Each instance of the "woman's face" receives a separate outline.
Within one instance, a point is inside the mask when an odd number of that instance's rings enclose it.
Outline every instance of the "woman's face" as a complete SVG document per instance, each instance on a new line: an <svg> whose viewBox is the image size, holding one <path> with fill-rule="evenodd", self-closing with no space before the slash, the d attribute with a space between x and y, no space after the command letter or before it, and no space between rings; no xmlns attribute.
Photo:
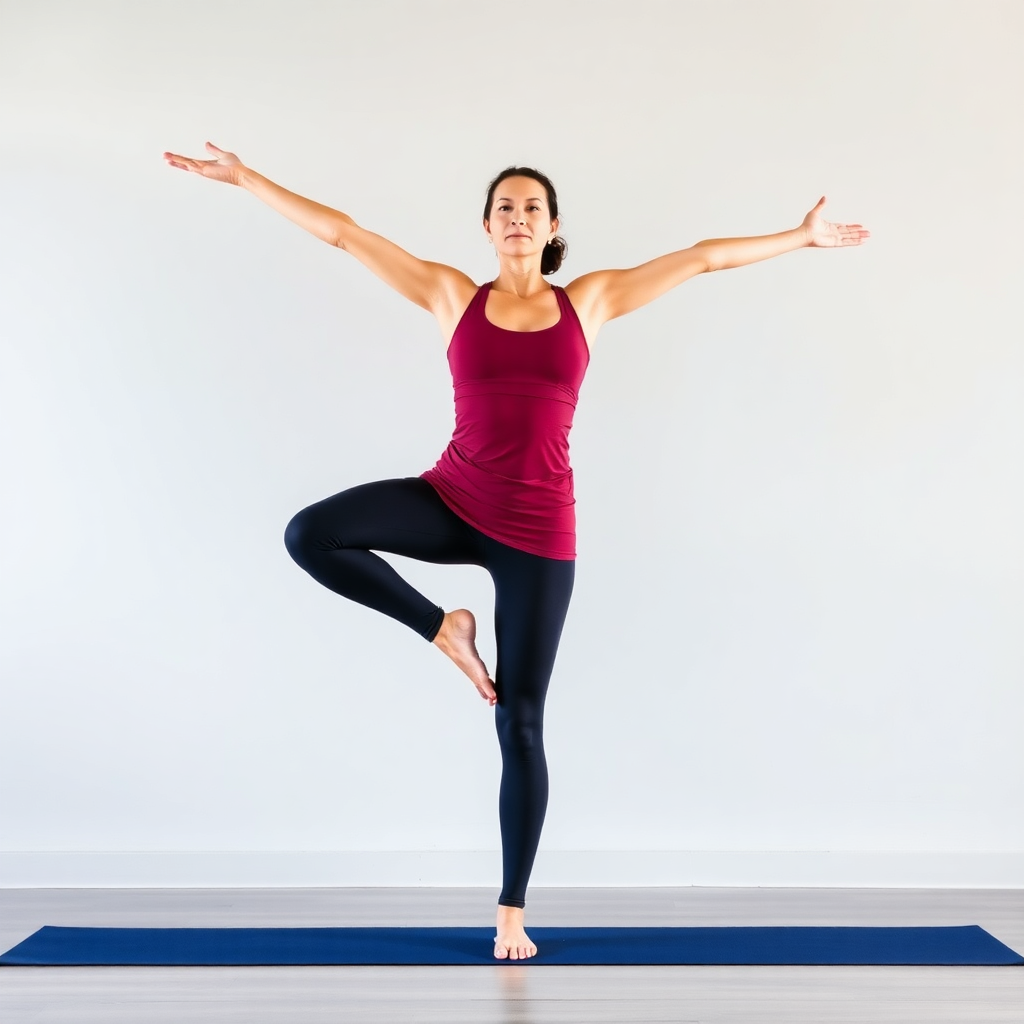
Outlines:
<svg viewBox="0 0 1024 1024"><path fill-rule="evenodd" d="M485 220L484 226L495 247L496 252L512 256L526 256L541 253L545 245L557 232L558 220L551 220L544 186L532 178L516 176L505 179L496 187L489 220Z"/></svg>

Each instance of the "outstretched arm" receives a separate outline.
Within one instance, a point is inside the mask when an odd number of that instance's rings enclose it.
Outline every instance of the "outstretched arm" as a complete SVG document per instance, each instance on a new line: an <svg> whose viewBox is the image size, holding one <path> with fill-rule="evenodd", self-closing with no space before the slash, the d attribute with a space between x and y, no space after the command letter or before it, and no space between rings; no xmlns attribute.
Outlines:
<svg viewBox="0 0 1024 1024"><path fill-rule="evenodd" d="M776 256L801 247L835 247L858 245L870 237L870 233L859 224L841 224L825 221L820 212L826 201L823 195L798 228L770 235L749 237L705 240L692 247L705 253L709 271L734 268Z"/></svg>
<svg viewBox="0 0 1024 1024"><path fill-rule="evenodd" d="M436 314L451 305L451 293L472 284L462 272L442 264L418 259L391 241L360 226L348 215L292 192L273 182L243 164L238 157L207 142L206 146L213 159L199 160L172 153L164 153L164 160L172 166L244 188L272 208L315 236L350 253L387 284L418 305Z"/></svg>
<svg viewBox="0 0 1024 1024"><path fill-rule="evenodd" d="M170 165L212 179L241 187L251 192L269 206L317 237L336 246L346 224L352 223L352 219L339 211L315 202L285 189L243 164L235 154L222 150L207 141L206 146L213 159L201 160L165 152L164 159Z"/></svg>
<svg viewBox="0 0 1024 1024"><path fill-rule="evenodd" d="M820 212L827 199L823 196L797 228L771 235L703 240L688 248L662 256L631 269L598 271L581 277L566 288L572 299L592 311L592 319L599 324L637 309L690 278L702 273L743 266L805 247L837 247L862 244L871 234L859 224L840 224L824 221Z"/></svg>

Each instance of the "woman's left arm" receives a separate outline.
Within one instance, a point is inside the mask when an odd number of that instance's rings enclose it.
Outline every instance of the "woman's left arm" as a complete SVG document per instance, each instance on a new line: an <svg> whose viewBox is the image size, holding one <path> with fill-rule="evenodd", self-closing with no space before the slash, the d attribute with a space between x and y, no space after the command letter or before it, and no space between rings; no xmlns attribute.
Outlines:
<svg viewBox="0 0 1024 1024"><path fill-rule="evenodd" d="M827 199L823 196L797 228L769 235L703 240L686 249L674 252L629 269L600 271L582 276L566 288L568 292L578 291L582 300L592 307L595 319L602 323L630 312L648 303L684 281L701 273L734 268L777 256L804 247L838 247L861 244L871 235L862 225L833 223L824 220L820 212Z"/></svg>

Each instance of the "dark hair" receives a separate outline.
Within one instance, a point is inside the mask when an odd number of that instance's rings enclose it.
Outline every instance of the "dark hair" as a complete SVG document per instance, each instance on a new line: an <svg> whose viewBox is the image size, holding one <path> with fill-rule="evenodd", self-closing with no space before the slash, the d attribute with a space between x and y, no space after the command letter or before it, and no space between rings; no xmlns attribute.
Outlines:
<svg viewBox="0 0 1024 1024"><path fill-rule="evenodd" d="M489 183L483 217L484 220L489 220L497 186L506 179L517 176L531 178L543 186L546 192L551 219L558 219L557 197L555 189L548 177L534 168L515 166L509 166L503 170ZM560 267L569 249L564 238L556 236L544 246L541 261L541 274L546 275L555 273Z"/></svg>

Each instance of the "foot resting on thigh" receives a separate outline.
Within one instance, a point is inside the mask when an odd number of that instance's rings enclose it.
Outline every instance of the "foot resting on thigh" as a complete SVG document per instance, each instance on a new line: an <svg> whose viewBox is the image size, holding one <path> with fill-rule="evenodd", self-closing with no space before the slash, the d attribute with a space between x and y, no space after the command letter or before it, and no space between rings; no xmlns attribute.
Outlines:
<svg viewBox="0 0 1024 1024"><path fill-rule="evenodd" d="M492 707L496 704L497 698L493 682L475 647L476 623L472 612L466 609L459 609L445 614L442 626L432 642L456 663L463 672L468 675L481 695Z"/></svg>
<svg viewBox="0 0 1024 1024"><path fill-rule="evenodd" d="M497 909L497 915L494 957L500 959L525 959L537 955L537 948L524 930L524 909L499 905Z"/></svg>

